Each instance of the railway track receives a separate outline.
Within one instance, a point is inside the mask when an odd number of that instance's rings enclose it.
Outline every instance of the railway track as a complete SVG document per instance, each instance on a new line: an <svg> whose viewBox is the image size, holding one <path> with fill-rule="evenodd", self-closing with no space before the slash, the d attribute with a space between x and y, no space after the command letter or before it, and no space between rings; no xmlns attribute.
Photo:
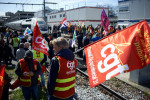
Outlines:
<svg viewBox="0 0 150 100"><path fill-rule="evenodd" d="M113 90L109 88L105 85L103 84L99 84L101 85L95 86L98 87L101 91L103 89L104 94L109 95L110 95L110 96L115 98L115 100L126 100L128 99L124 97L119 94ZM88 77L87 73L86 73L79 68L76 68L77 72L78 72L84 76L84 78L85 76L88 81Z"/></svg>

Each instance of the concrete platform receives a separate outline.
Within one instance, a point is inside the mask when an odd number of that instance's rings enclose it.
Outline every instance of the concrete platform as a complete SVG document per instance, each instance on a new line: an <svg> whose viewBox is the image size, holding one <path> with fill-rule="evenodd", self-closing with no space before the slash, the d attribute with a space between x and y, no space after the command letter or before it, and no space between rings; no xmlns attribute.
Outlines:
<svg viewBox="0 0 150 100"><path fill-rule="evenodd" d="M138 84L130 80L130 72L122 74L121 74L115 77L117 78L135 87L141 90L141 91L148 92L146 93L150 94L150 82L141 84Z"/></svg>

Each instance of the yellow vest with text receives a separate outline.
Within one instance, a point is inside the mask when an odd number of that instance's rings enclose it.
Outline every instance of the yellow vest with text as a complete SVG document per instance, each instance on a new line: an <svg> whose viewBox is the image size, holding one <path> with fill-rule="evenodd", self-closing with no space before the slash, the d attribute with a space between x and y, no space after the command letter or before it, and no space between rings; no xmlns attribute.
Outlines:
<svg viewBox="0 0 150 100"><path fill-rule="evenodd" d="M13 38L13 47L18 47L19 45L19 38L15 37L17 38Z"/></svg>
<svg viewBox="0 0 150 100"><path fill-rule="evenodd" d="M36 58L39 63L44 59L44 54L40 52L33 50L33 57L35 60Z"/></svg>

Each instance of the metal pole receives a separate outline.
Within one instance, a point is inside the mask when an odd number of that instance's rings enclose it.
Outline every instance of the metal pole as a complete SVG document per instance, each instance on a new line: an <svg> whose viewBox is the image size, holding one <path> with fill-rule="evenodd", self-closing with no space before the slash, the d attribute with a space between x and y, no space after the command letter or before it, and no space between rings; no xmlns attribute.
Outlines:
<svg viewBox="0 0 150 100"><path fill-rule="evenodd" d="M22 10L24 13L24 4L22 4Z"/></svg>
<svg viewBox="0 0 150 100"><path fill-rule="evenodd" d="M45 16L45 0L44 1L43 3L44 9L43 13L44 11L44 18L45 22L47 22Z"/></svg>

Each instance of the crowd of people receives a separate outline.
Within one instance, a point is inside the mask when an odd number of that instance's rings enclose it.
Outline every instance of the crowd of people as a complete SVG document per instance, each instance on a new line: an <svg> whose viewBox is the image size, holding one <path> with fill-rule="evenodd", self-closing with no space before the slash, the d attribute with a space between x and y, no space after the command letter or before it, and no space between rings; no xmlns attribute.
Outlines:
<svg viewBox="0 0 150 100"><path fill-rule="evenodd" d="M38 100L38 87L39 85L43 88L48 90L49 96L49 100L62 100L60 99L69 100L73 100L73 99L75 92L75 83L76 67L78 63L78 62L75 58L74 52L78 49L80 49L87 45L111 34L121 30L120 25L116 28L112 26L111 25L109 29L102 29L104 28L100 25L94 28L92 25L86 26L88 27L77 25L72 25L60 29L60 26L54 26L53 28L48 35L44 36L44 37L48 44L49 51L49 56L46 55L40 52L33 50L32 49L32 34L30 35L26 35L24 36L22 32L18 33L17 31L12 32L9 28L5 28L6 30L5 32L3 31L0 32L0 50L2 50L2 52L0 52L0 65L4 64L7 66L12 64L12 60L19 62L17 63L15 72L18 77L14 83L13 84L9 84L11 89L15 89L16 87L21 86L23 95L25 99L26 100L30 100L32 93L33 100ZM83 58L83 61L86 61L84 52L85 51L81 50L77 53L78 57ZM47 87L45 84L44 72L48 72L48 78ZM69 38L68 40L61 36L62 33L66 34L70 37ZM6 74L8 78L8 83L10 83L10 79L9 74L10 73ZM47 59L50 59L50 63L49 61L47 65ZM8 99L8 93L5 97ZM75 45L73 42L75 39ZM41 80L38 78L41 77Z"/></svg>

